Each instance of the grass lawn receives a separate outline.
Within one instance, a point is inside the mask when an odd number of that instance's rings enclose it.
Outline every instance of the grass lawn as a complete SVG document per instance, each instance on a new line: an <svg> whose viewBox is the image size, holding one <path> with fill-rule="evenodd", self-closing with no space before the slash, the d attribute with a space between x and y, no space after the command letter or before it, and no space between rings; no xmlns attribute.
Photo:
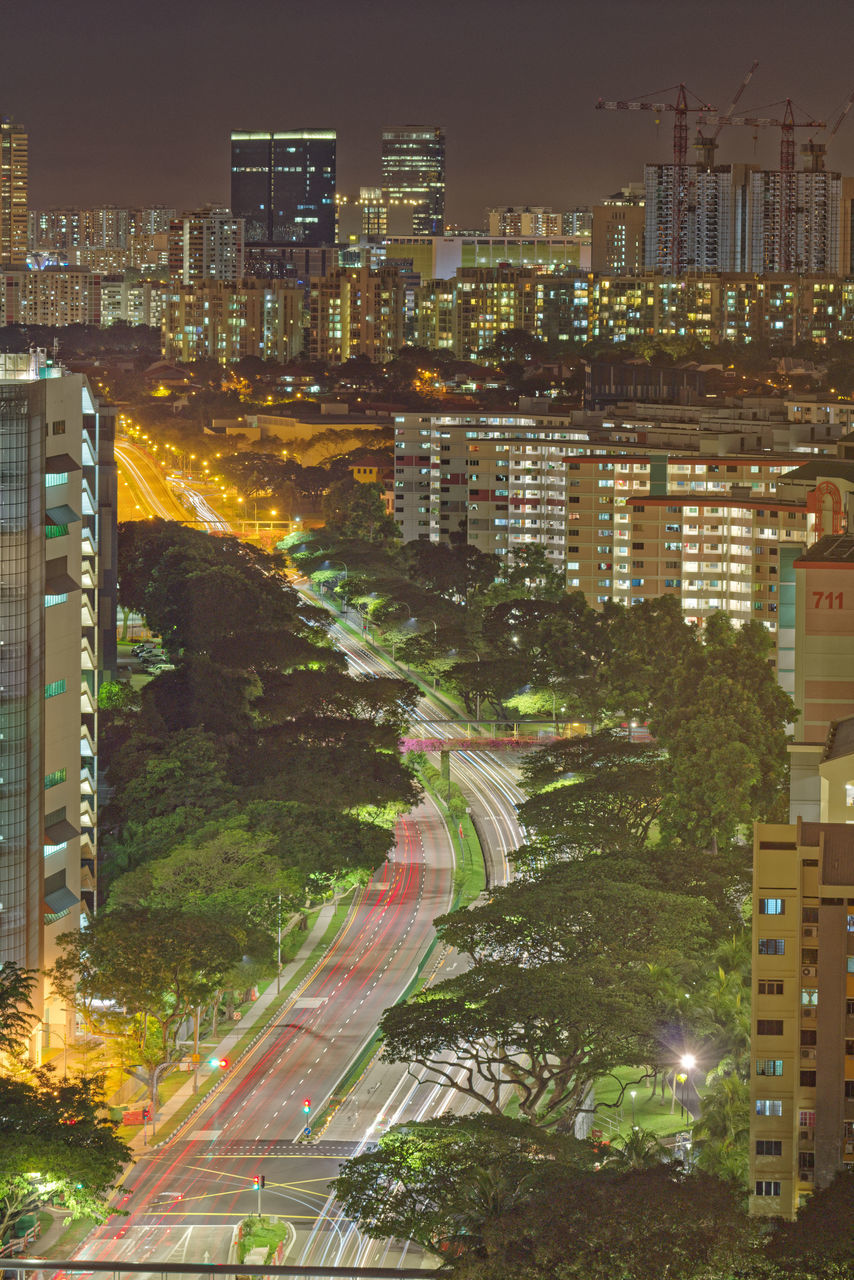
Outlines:
<svg viewBox="0 0 854 1280"><path fill-rule="evenodd" d="M243 1263L248 1252L256 1248L265 1247L268 1251L264 1262L269 1262L279 1243L289 1240L292 1229L288 1222L275 1220L264 1215L260 1217L254 1216L244 1219L242 1237L238 1244L238 1261Z"/></svg>
<svg viewBox="0 0 854 1280"><path fill-rule="evenodd" d="M632 1101L628 1090L635 1089L634 1122L637 1126L663 1136L685 1130L690 1127L691 1119L680 1114L678 1085L675 1107L670 1089L666 1085L664 1097L661 1092L661 1079L656 1085L655 1096L651 1098L652 1088L651 1079L637 1083L643 1073L638 1069L620 1068L610 1076L598 1081L595 1091L596 1102L599 1107L594 1120L594 1128L601 1128L605 1138L618 1131L626 1135L632 1127ZM621 1107L610 1108L601 1104L616 1101L621 1084L628 1084Z"/></svg>

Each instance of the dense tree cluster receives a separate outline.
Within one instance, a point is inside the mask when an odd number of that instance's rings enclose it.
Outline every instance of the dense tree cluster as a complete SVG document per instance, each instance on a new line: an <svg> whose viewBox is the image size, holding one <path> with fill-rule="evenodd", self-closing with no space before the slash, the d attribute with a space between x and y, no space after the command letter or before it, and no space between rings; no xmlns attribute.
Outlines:
<svg viewBox="0 0 854 1280"><path fill-rule="evenodd" d="M119 601L142 614L161 639L175 669L158 675L138 694L110 687L101 705L110 799L100 815L106 902L84 933L67 935L55 977L69 998L118 1035L128 1066L155 1090L162 1072L179 1056L178 1029L197 1005L214 1005L250 985L259 964L270 963L276 930L345 881L367 876L387 856L395 813L415 802L417 788L397 749L415 691L405 681L354 679L326 636L328 614L305 604L287 583L281 560L231 538L217 538L163 521L122 524L119 531ZM121 1019L95 1012L104 1004L126 1010Z"/></svg>

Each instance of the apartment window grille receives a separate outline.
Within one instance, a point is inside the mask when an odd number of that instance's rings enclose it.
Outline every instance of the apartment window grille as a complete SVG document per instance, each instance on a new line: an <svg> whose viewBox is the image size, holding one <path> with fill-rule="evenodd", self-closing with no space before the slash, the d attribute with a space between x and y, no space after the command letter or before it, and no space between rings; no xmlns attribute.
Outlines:
<svg viewBox="0 0 854 1280"><path fill-rule="evenodd" d="M44 782L44 789L47 790L66 781L67 773L66 769L62 768L45 775Z"/></svg>
<svg viewBox="0 0 854 1280"><path fill-rule="evenodd" d="M66 691L66 681L63 679L48 683L45 687L45 698L48 699L60 695Z"/></svg>
<svg viewBox="0 0 854 1280"><path fill-rule="evenodd" d="M780 915L785 914L785 900L778 898L759 898L759 914L772 915Z"/></svg>
<svg viewBox="0 0 854 1280"><path fill-rule="evenodd" d="M756 1140L755 1147L755 1153L759 1156L782 1156L782 1140Z"/></svg>
<svg viewBox="0 0 854 1280"><path fill-rule="evenodd" d="M779 1181L767 1180L757 1180L755 1183L755 1192L756 1196L769 1197L779 1197L781 1194L781 1184Z"/></svg>
<svg viewBox="0 0 854 1280"><path fill-rule="evenodd" d="M785 940L781 938L759 938L758 943L758 953L761 955L781 955L785 954Z"/></svg>
<svg viewBox="0 0 854 1280"><path fill-rule="evenodd" d="M783 1035L783 1019L757 1019L757 1034L762 1035Z"/></svg>
<svg viewBox="0 0 854 1280"><path fill-rule="evenodd" d="M755 1103L755 1111L757 1116L774 1117L782 1117L782 1099L757 1099Z"/></svg>

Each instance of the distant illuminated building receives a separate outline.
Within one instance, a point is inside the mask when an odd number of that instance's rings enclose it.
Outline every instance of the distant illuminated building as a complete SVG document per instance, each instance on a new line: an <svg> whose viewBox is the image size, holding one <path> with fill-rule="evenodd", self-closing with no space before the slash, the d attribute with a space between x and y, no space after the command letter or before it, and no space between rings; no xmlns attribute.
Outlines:
<svg viewBox="0 0 854 1280"><path fill-rule="evenodd" d="M361 209L361 232L363 236L377 238L385 236L388 231L388 207L383 198L382 188L370 187L361 187L359 201Z"/></svg>
<svg viewBox="0 0 854 1280"><path fill-rule="evenodd" d="M212 279L233 283L239 281L244 273L244 232L242 219L235 217L227 210L208 207L198 211L185 213L171 222L168 236L169 269L172 277L182 284L189 285L201 280Z"/></svg>
<svg viewBox="0 0 854 1280"><path fill-rule="evenodd" d="M0 265L20 265L25 264L28 246L28 135L24 128L7 117L0 116Z"/></svg>
<svg viewBox="0 0 854 1280"><path fill-rule="evenodd" d="M382 131L382 190L387 203L412 206L412 234L425 236L444 235L445 225L445 134L440 128L408 126Z"/></svg>
<svg viewBox="0 0 854 1280"><path fill-rule="evenodd" d="M298 243L308 245L334 244L337 238L336 203L336 131L327 129L303 129L277 132L240 131L231 133L231 211L235 218L244 218L246 243Z"/></svg>

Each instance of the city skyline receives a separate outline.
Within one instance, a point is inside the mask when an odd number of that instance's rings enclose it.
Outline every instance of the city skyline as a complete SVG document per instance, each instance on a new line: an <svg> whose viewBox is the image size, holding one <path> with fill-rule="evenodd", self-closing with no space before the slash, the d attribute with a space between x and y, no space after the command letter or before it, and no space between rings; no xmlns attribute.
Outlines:
<svg viewBox="0 0 854 1280"><path fill-rule="evenodd" d="M596 100L653 94L680 81L724 110L754 56L762 61L742 105L758 109L790 95L803 111L831 121L849 94L852 80L836 25L845 19L841 0L821 0L814 10L809 61L792 38L793 6L757 0L748 9L723 0L710 31L707 11L666 0L653 14L635 0L606 0L594 8L542 0L533 19L507 0L469 0L461 6L441 0L420 20L388 0L370 0L358 8L332 0L319 12L289 12L267 0L250 0L240 8L187 0L176 8L154 0L143 11L117 15L103 0L81 0L73 30L56 31L50 5L37 3L4 19L8 38L25 44L39 28L40 77L30 75L24 58L7 68L0 111L23 123L31 138L30 205L164 203L183 208L227 199L229 139L231 130L328 126L338 131L338 187L343 193L380 182L380 141L382 129L427 120L442 126L447 136L447 216L450 223L478 226L485 206L533 203L564 207L593 203L625 182L641 180L643 162L666 161L670 146L670 119L594 112ZM775 163L777 131L723 133L720 159ZM854 169L854 125L848 120L832 143L829 165L844 172ZM285 76L252 73L269 63L268 49L281 49ZM79 70L87 62L114 70L93 81ZM46 80L55 86L49 101L43 91Z"/></svg>

